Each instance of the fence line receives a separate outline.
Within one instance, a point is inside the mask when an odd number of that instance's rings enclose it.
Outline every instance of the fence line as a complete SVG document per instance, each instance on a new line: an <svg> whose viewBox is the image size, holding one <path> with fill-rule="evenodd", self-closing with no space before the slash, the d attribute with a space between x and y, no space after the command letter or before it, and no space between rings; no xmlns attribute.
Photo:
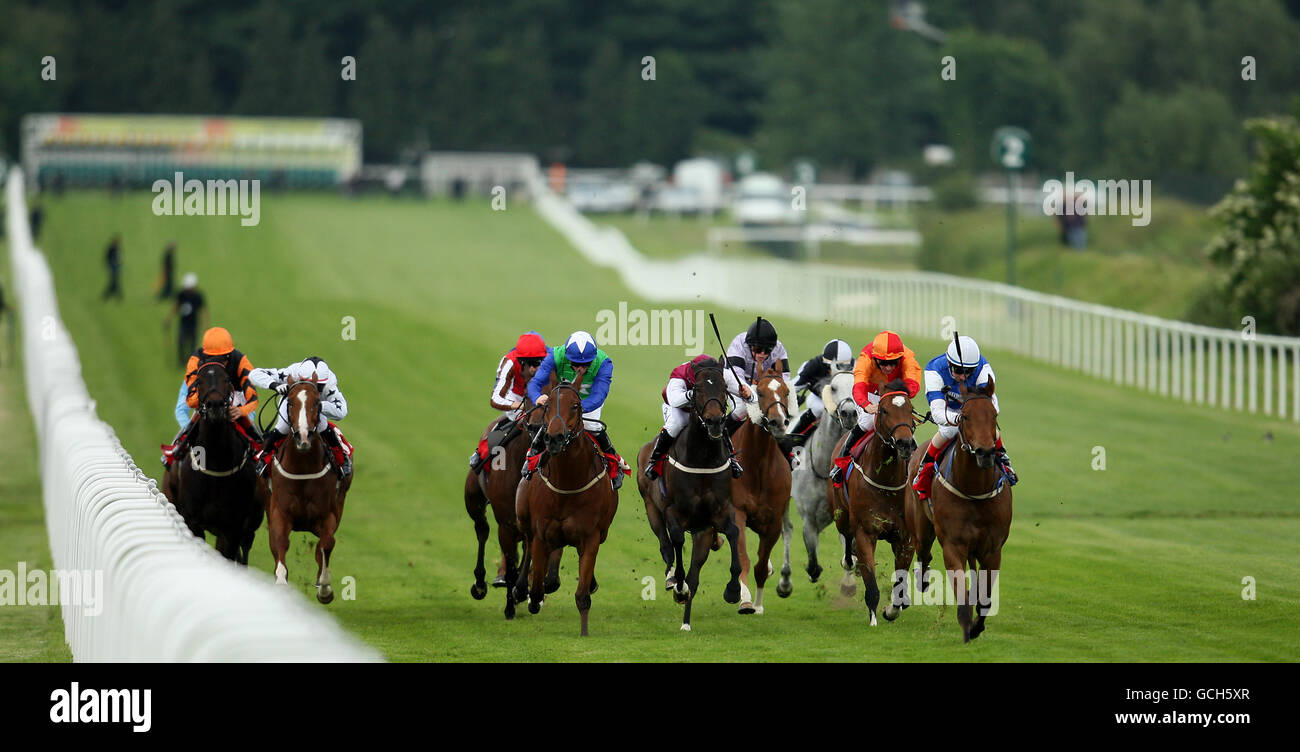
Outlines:
<svg viewBox="0 0 1300 752"><path fill-rule="evenodd" d="M905 335L939 338L949 323L987 346L1188 402L1225 407L1300 421L1300 339L1212 328L1064 298L999 283L928 272L891 271L793 262L780 259L729 259L702 255L673 260L645 259L615 227L598 227L546 187L539 174L533 178L534 209L589 261L618 270L625 285L646 300L711 302L734 308L760 306L768 314L866 329L890 328Z"/></svg>
<svg viewBox="0 0 1300 752"><path fill-rule="evenodd" d="M43 255L33 245L26 213L22 171L15 166L8 175L6 225L14 294L18 300L28 402L35 420L46 522L54 566L61 573L100 573L103 587L95 587L93 574L81 594L65 594L62 609L66 639L77 661L375 661L381 656L343 631L332 618L307 604L301 594L274 585L270 577L227 562L189 531L180 516L132 460L107 424L100 420L81 376L78 354L58 314L51 273Z"/></svg>

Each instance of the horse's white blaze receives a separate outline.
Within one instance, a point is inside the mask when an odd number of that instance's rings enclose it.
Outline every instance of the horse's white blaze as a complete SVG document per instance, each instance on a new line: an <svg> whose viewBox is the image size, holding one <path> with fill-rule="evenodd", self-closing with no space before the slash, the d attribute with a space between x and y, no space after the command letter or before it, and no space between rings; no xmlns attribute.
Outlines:
<svg viewBox="0 0 1300 752"><path fill-rule="evenodd" d="M283 562L277 562L275 571L276 584L287 584L287 568Z"/></svg>
<svg viewBox="0 0 1300 752"><path fill-rule="evenodd" d="M300 435L302 441L306 441L308 437L307 412L306 406L307 396L304 391L299 391L297 397L299 402L298 417L298 428Z"/></svg>
<svg viewBox="0 0 1300 752"><path fill-rule="evenodd" d="M905 398L900 395L896 395L892 401L895 407L902 407L905 403Z"/></svg>

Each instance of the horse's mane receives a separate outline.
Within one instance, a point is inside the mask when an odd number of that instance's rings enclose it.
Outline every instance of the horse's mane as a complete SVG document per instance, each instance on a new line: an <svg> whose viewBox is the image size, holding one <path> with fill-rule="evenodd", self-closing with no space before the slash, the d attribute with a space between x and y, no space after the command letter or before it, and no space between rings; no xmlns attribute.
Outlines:
<svg viewBox="0 0 1300 752"><path fill-rule="evenodd" d="M697 374L702 370L711 369L721 369L721 365L718 360L711 357L709 357L697 362L692 363L692 371Z"/></svg>
<svg viewBox="0 0 1300 752"><path fill-rule="evenodd" d="M881 393L900 392L907 393L907 387L904 381L900 378L896 378L884 385Z"/></svg>

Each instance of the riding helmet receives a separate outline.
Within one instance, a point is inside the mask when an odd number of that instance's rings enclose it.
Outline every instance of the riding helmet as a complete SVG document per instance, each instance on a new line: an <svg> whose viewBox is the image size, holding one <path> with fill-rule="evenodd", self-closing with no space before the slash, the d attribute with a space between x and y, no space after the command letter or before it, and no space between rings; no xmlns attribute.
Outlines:
<svg viewBox="0 0 1300 752"><path fill-rule="evenodd" d="M835 370L852 370L853 358L852 350L849 344L843 340L835 339L827 343L822 354L823 360Z"/></svg>
<svg viewBox="0 0 1300 752"><path fill-rule="evenodd" d="M597 351L597 345L592 335L585 331L575 331L568 339L565 346L565 355L568 361L573 364L589 364L595 359Z"/></svg>
<svg viewBox="0 0 1300 752"><path fill-rule="evenodd" d="M968 368L978 365L981 356L979 348L974 339L968 336L960 335L954 342L949 344L947 351L947 358L950 364Z"/></svg>
<svg viewBox="0 0 1300 752"><path fill-rule="evenodd" d="M746 334L745 344L749 346L763 346L772 349L777 345L778 339L777 333L771 322L759 316L749 327Z"/></svg>

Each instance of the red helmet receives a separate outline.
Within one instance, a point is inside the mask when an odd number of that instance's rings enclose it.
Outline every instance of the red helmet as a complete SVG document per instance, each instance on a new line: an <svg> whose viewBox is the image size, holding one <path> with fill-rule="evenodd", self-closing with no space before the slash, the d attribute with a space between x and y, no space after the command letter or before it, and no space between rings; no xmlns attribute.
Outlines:
<svg viewBox="0 0 1300 752"><path fill-rule="evenodd" d="M534 332L529 332L520 336L515 347L516 356L522 358L544 358L547 353L545 343L541 336Z"/></svg>

